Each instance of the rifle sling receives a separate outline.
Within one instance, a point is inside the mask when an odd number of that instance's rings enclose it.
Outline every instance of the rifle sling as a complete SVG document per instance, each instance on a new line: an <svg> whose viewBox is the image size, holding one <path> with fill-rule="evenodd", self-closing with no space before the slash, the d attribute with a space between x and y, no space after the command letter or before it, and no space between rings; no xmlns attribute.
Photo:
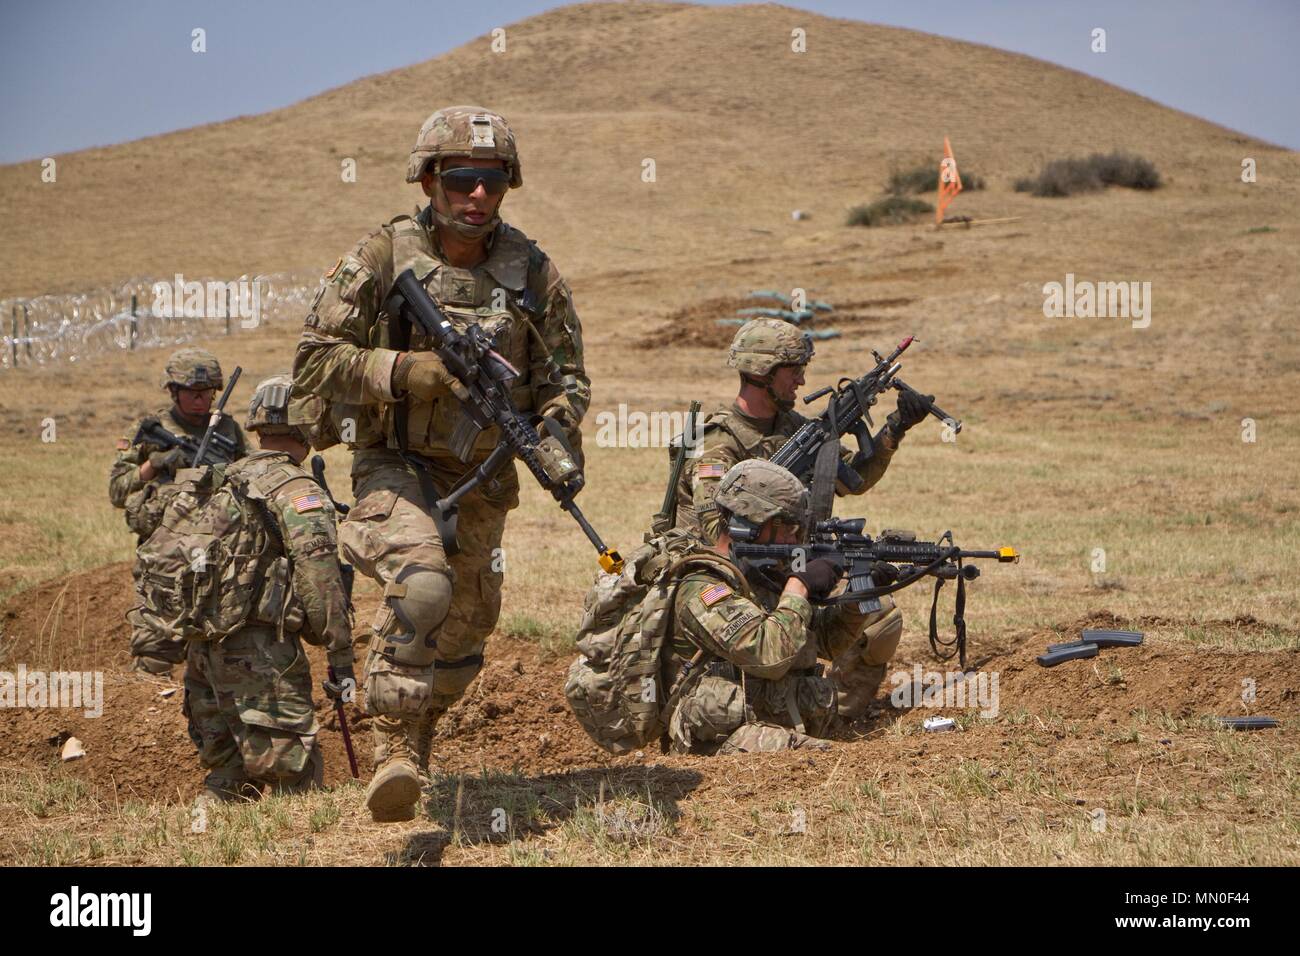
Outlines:
<svg viewBox="0 0 1300 956"><path fill-rule="evenodd" d="M951 641L943 641L938 637L937 624L937 605L939 594L944 582L943 577L936 577L935 585L929 619L929 641L933 652L938 660L947 660L958 654L962 671L966 670L966 624L964 618L966 595L965 579L961 573L961 558L957 557L958 568L956 600L953 621L956 633ZM948 653L940 652L942 646Z"/></svg>
<svg viewBox="0 0 1300 956"><path fill-rule="evenodd" d="M837 475L840 463L839 444L833 437L828 437L818 450L815 458L810 491L810 513L814 522L828 519L832 512Z"/></svg>

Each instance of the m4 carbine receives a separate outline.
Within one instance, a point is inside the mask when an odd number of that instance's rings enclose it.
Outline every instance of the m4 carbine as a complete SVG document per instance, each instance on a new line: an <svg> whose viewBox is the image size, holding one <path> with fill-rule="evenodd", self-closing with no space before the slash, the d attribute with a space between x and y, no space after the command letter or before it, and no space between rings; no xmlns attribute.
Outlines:
<svg viewBox="0 0 1300 956"><path fill-rule="evenodd" d="M142 422L131 444L138 445L144 442L168 449L178 447L182 449L190 467L232 462L237 454L239 448L233 440L217 432L225 407L242 373L242 367L236 366L218 401L211 410L207 428L197 444L187 437L177 436L162 426L157 418L149 418Z"/></svg>
<svg viewBox="0 0 1300 956"><path fill-rule="evenodd" d="M841 595L812 602L827 605L855 604L860 614L881 610L879 597L902 589L929 575L936 579L930 618L930 643L935 654L941 661L959 653L962 669L966 667L965 582L979 577L980 567L963 563L968 560L995 560L1001 563L1018 563L1019 555L1015 548L1006 547L995 550L966 550L955 546L951 531L946 531L937 542L918 541L910 531L884 531L875 539L863 532L865 519L833 519L817 522L808 542L800 544L761 544L738 540L732 544L733 554L769 586L778 591L785 586L779 572L797 562L805 563L825 557L845 569L847 586ZM938 638L936 620L938 594L945 580L957 580L955 619L956 635L952 641L943 641ZM880 561L897 566L897 581L877 586L872 570Z"/></svg>
<svg viewBox="0 0 1300 956"><path fill-rule="evenodd" d="M189 437L176 435L163 426L157 419L149 418L141 423L132 441L133 445L147 444L165 449L182 448L189 465L193 468L199 444ZM238 448L233 440L223 435L214 433L204 455L203 464L227 463L234 460L237 455Z"/></svg>
<svg viewBox="0 0 1300 956"><path fill-rule="evenodd" d="M567 480L554 480L543 463L542 439L533 422L515 407L509 389L520 373L496 350L494 340L480 325L471 322L460 330L443 314L410 268L398 275L384 309L394 318L402 317L418 326L433 344L433 349L449 373L466 388L467 398L460 401L464 415L453 436L453 445L464 462L478 433L493 426L499 428L500 442L484 461L445 496L431 504L443 522L452 528L458 502L464 495L488 479L512 457L520 459L536 479L577 522L598 553L600 566L609 573L620 573L624 564L618 552L608 548L573 500L584 484L580 473ZM572 453L558 424L549 418L541 418L550 440Z"/></svg>

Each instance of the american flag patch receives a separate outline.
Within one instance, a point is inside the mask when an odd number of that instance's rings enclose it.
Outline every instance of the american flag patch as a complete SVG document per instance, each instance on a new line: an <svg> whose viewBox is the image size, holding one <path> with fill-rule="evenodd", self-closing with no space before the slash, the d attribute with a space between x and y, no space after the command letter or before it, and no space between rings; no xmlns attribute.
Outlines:
<svg viewBox="0 0 1300 956"><path fill-rule="evenodd" d="M712 606L733 593L732 589L727 585L723 583L719 583L712 586L701 593L700 598L706 607Z"/></svg>
<svg viewBox="0 0 1300 956"><path fill-rule="evenodd" d="M320 495L316 493L309 493L297 496L292 499L293 506L298 513L303 513L308 511L321 509L323 505L322 499Z"/></svg>
<svg viewBox="0 0 1300 956"><path fill-rule="evenodd" d="M130 448L130 440L124 437L117 440L116 445L116 449L120 451L126 450Z"/></svg>
<svg viewBox="0 0 1300 956"><path fill-rule="evenodd" d="M714 463L703 463L698 466L697 473L697 478L721 478L725 473L726 469L722 464Z"/></svg>

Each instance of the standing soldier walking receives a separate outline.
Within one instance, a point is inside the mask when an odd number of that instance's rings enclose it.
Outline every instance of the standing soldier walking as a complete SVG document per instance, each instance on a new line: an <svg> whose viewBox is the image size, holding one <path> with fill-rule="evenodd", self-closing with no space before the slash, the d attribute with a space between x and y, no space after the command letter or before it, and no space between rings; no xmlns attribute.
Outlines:
<svg viewBox="0 0 1300 956"><path fill-rule="evenodd" d="M206 430L214 396L224 385L222 369L216 357L202 348L184 348L172 354L166 364L161 385L170 392L172 404L138 423L134 431L118 440L116 457L109 478L109 498L114 507L124 509L127 525L137 534L140 545L151 531L144 516L159 487L172 481L176 471L189 465L181 448L165 449L147 440L132 445L132 436L140 434L140 426L153 421L174 434L198 442ZM184 644L136 619L132 621L131 651L134 669L158 675L169 675L174 665L184 659ZM246 454L245 438L234 418L223 413L215 433L228 439L235 458ZM132 573L139 582L139 562Z"/></svg>
<svg viewBox="0 0 1300 956"><path fill-rule="evenodd" d="M331 268L306 320L294 363L295 388L326 400L324 429L354 450L352 477L356 504L339 529L345 558L385 588L366 669L365 710L374 716L375 770L366 801L375 821L412 819L420 792L418 769L427 770L435 721L463 694L483 665L485 642L499 617L502 585L500 548L507 512L518 505L518 477L513 461L462 500L455 535L431 514L431 503L489 455L499 440L496 427L482 431L462 459L452 449L463 413L455 395L462 389L438 359L424 334L384 308L395 278L410 268L454 326L475 322L495 339L497 351L519 371L511 396L520 410L553 419L576 450L591 391L583 366L580 326L567 285L547 256L525 234L501 221L498 210L507 190L523 185L515 138L503 117L478 106L460 106L435 111L422 126L408 162L407 182L418 183L431 202L413 218L401 215L364 239Z"/></svg>

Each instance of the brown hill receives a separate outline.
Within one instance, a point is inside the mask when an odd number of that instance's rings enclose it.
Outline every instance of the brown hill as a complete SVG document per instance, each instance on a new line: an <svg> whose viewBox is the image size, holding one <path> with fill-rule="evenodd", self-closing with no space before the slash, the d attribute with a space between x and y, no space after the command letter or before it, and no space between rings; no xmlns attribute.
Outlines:
<svg viewBox="0 0 1300 956"><path fill-rule="evenodd" d="M877 193L893 159L935 155L946 132L962 160L1002 188L1055 155L1117 147L1136 149L1155 160L1183 198L1200 203L1242 195L1238 174L1242 155L1255 155L1269 180L1294 200L1297 157L1074 72L1016 54L902 29L834 19L775 5L710 8L682 4L602 3L566 7L507 26L507 52L493 53L485 36L425 63L362 79L281 110L59 157L57 184L42 183L36 161L0 168L1 296L76 289L128 275L220 275L326 265L368 229L415 204L419 192L403 182L405 154L423 117L440 104L476 101L500 110L516 125L523 151L526 187L508 198L507 217L538 237L571 276L699 261L813 231L788 216L793 207L812 211L817 229L840 225L844 207ZM1012 215L1039 206L1023 196L999 196L995 212ZM357 159L358 182L341 182L340 161ZM791 52L791 29L807 31L807 53ZM656 160L657 182L641 182L645 158Z"/></svg>

